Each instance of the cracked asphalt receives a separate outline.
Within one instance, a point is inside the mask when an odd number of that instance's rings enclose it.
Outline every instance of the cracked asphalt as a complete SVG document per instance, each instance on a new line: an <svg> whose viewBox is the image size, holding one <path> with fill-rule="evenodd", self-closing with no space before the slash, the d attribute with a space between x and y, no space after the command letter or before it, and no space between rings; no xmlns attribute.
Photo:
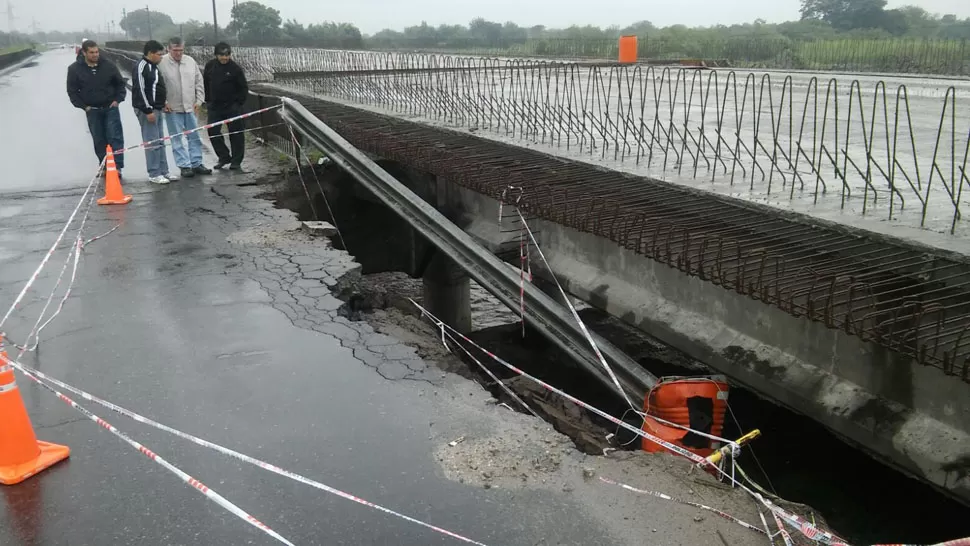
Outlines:
<svg viewBox="0 0 970 546"><path fill-rule="evenodd" d="M656 544L703 544L715 542L719 529L734 546L759 538L719 519L699 517L694 509L643 498L583 480L585 468L621 476L635 485L688 494L682 478L669 475L667 459L650 458L628 467L623 461L583 456L546 424L497 406L486 391L419 358L414 349L364 323L346 319L333 292L358 274L354 258L300 231L293 214L257 197L274 170L268 155L253 149L248 173L222 173L157 187L145 183L144 160L137 152L129 159L125 184L135 201L124 207L93 209L84 235L89 239L119 225L119 230L85 247L73 292L60 316L44 331L38 351L26 355L22 362L84 390L159 421L485 543L513 545L612 544ZM0 545L271 544L275 541L233 516L26 378L17 376L21 392L39 439L71 446L72 458L17 486L0 488ZM73 55L55 50L40 57L39 64L0 80L0 157L9 175L0 180L0 301L6 310L69 216L96 164L81 113L72 109L63 92L63 74ZM458 544L432 531L227 458L85 402L85 406L297 544ZM4 330L20 342L36 320L65 258L62 248ZM509 483L467 483L461 474L492 463L470 457L494 457L508 467ZM757 521L752 505L714 489L698 500L745 511L738 515ZM552 457L558 462L526 485L516 465ZM139 133L129 102L121 107L128 143ZM449 450L448 442L465 436L460 450Z"/></svg>

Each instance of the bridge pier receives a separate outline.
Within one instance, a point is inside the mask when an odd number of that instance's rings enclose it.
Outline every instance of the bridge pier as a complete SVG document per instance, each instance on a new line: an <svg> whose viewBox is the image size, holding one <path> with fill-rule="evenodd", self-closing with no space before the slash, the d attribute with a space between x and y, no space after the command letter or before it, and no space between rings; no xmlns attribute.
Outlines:
<svg viewBox="0 0 970 546"><path fill-rule="evenodd" d="M470 333L472 328L470 297L470 279L455 262L440 252L435 252L423 275L423 295L425 308L435 315L444 322L464 334Z"/></svg>

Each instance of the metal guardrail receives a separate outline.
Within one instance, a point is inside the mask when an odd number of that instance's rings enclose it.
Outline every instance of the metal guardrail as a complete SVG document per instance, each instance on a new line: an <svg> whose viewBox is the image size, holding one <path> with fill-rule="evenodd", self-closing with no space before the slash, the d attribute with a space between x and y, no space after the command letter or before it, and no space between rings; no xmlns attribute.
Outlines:
<svg viewBox="0 0 970 546"><path fill-rule="evenodd" d="M338 165L368 189L388 208L407 222L419 233L461 267L474 279L511 309L518 309L519 278L499 259L481 247L468 235L370 159L298 102L283 97L283 119ZM616 390L605 371L593 355L582 331L566 308L532 285L525 284L526 320L572 357L585 369L610 389ZM614 368L628 394L635 399L640 399L657 380L634 360L604 339L593 333L595 340L603 354Z"/></svg>

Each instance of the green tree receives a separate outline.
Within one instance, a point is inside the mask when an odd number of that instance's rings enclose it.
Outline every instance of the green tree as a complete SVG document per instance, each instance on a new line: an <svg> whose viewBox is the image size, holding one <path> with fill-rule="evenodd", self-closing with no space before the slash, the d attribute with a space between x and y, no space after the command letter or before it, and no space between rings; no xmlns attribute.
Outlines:
<svg viewBox="0 0 970 546"><path fill-rule="evenodd" d="M801 11L802 19L813 19L825 21L837 29L848 30L862 28L879 28L885 19L885 7L888 0L802 0Z"/></svg>
<svg viewBox="0 0 970 546"><path fill-rule="evenodd" d="M434 47L438 45L438 37L436 28L427 24L427 22L423 21L420 25L405 28L403 35L404 40L412 47L423 48Z"/></svg>
<svg viewBox="0 0 970 546"><path fill-rule="evenodd" d="M211 44L215 34L211 23L205 23L195 20L188 20L178 26L178 35L182 37L185 44L190 46L197 45L206 45Z"/></svg>
<svg viewBox="0 0 970 546"><path fill-rule="evenodd" d="M501 24L485 20L486 19L480 17L471 21L469 25L469 36L476 45L488 47L501 47L503 28Z"/></svg>
<svg viewBox="0 0 970 546"><path fill-rule="evenodd" d="M130 37L134 39L147 39L151 37L158 39L164 39L168 37L163 35L174 28L175 24L171 16L161 12L150 11L146 8L128 12L118 25L127 32Z"/></svg>
<svg viewBox="0 0 970 546"><path fill-rule="evenodd" d="M240 43L247 45L271 45L278 44L282 38L282 20L279 10L274 9L255 1L246 1L234 6L231 13L232 19L227 28L228 32L237 36Z"/></svg>
<svg viewBox="0 0 970 546"><path fill-rule="evenodd" d="M622 30L622 34L625 35L647 36L655 33L658 29L654 24L646 20L642 20L636 22Z"/></svg>

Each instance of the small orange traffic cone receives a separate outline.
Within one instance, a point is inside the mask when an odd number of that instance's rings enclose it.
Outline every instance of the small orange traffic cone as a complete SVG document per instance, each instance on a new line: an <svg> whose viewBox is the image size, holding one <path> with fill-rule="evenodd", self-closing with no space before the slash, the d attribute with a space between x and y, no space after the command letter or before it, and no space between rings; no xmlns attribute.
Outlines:
<svg viewBox="0 0 970 546"><path fill-rule="evenodd" d="M112 148L109 144L107 147L105 182L105 197L98 199L98 205L117 205L126 204L132 201L132 196L124 194L121 186L120 179L116 166Z"/></svg>
<svg viewBox="0 0 970 546"><path fill-rule="evenodd" d="M70 453L69 447L43 442L37 440L15 381L13 366L10 365L7 354L3 349L2 337L0 337L0 413L3 417L0 421L0 483L7 485L17 484L55 464L67 458Z"/></svg>

